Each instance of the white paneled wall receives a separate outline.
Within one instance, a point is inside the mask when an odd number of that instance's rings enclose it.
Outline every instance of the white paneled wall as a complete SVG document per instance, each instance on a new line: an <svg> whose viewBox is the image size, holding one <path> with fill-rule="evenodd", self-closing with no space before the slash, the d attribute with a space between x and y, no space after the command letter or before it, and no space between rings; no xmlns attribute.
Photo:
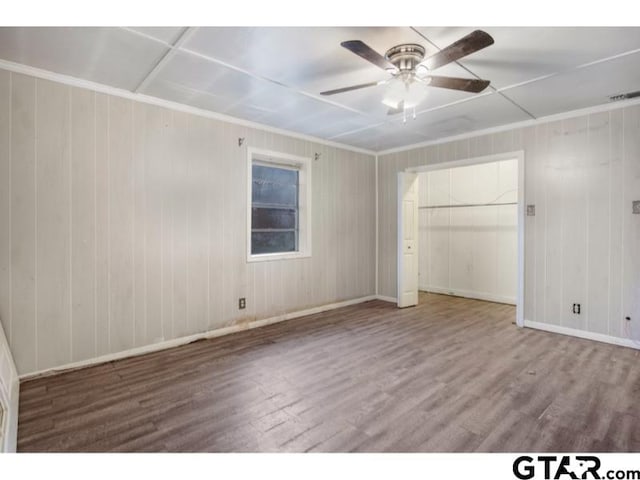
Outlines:
<svg viewBox="0 0 640 480"><path fill-rule="evenodd" d="M421 208L419 212L419 274L420 290L515 304L517 291L517 205L499 205L495 206L444 208ZM505 203L517 203L518 193L517 159L501 161L419 173L420 207L470 204Z"/></svg>
<svg viewBox="0 0 640 480"><path fill-rule="evenodd" d="M25 374L200 332L375 294L375 163L372 156L331 147L0 70L0 298L0 315L20 374ZM318 152L321 158L313 162L312 258L254 263L246 263L246 154L249 146L311 157ZM247 310L238 310L238 297L247 297ZM242 147L238 147L238 137L246 138Z"/></svg>
<svg viewBox="0 0 640 480"><path fill-rule="evenodd" d="M508 152L524 150L526 204L536 205L536 215L525 220L525 321L560 331L587 332L626 342L632 337L640 344L640 215L632 215L632 200L640 200L640 105L606 111L427 146L407 151L379 156L379 294L396 297L396 172L411 167ZM582 314L576 315L570 310L573 303L582 304ZM625 316L631 316L632 322L625 322Z"/></svg>

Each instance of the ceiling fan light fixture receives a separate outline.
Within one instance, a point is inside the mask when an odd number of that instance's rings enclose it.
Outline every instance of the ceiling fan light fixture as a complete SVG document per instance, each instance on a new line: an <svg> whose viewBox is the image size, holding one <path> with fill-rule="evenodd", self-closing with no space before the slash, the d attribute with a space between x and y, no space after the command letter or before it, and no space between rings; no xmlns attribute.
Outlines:
<svg viewBox="0 0 640 480"><path fill-rule="evenodd" d="M396 78L389 82L382 103L387 106L394 109L398 109L400 104L404 104L404 108L414 108L422 102L428 96L428 91L423 84L408 79Z"/></svg>
<svg viewBox="0 0 640 480"><path fill-rule="evenodd" d="M383 97L382 103L386 106L394 110L399 109L401 102L401 100L396 100L389 98L385 97L384 99Z"/></svg>
<svg viewBox="0 0 640 480"><path fill-rule="evenodd" d="M415 71L416 75L420 78L428 79L429 70L424 64L420 64L416 66Z"/></svg>

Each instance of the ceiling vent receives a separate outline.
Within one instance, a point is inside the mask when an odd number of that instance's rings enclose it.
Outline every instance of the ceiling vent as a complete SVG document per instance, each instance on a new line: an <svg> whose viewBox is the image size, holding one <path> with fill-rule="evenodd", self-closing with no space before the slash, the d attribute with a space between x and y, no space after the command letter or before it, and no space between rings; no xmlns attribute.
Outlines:
<svg viewBox="0 0 640 480"><path fill-rule="evenodd" d="M621 94L610 96L609 99L611 101L617 101L629 99L633 98L638 97L640 96L640 91L634 91L636 92L632 92Z"/></svg>

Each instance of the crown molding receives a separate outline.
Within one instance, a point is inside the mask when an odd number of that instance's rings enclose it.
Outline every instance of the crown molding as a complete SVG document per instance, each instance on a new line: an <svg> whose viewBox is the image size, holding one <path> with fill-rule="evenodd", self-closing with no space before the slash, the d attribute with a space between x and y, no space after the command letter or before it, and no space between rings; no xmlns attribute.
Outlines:
<svg viewBox="0 0 640 480"><path fill-rule="evenodd" d="M22 64L0 59L0 69L31 76L97 92L129 99L143 103L149 104L246 127L316 143L357 153L380 157L387 155L474 137L542 124L554 121L629 107L640 104L640 97L616 102L603 104L522 121L468 132L461 134L378 151L361 148L342 143L271 126L187 105L94 82Z"/></svg>
<svg viewBox="0 0 640 480"><path fill-rule="evenodd" d="M457 135L446 137L380 151L375 152L380 157L386 155L403 152L416 149L480 136L490 134L547 123L560 120L624 108L640 104L640 97L631 99L618 101L613 103L608 103L569 111L551 115L521 121L484 129L476 130Z"/></svg>
<svg viewBox="0 0 640 480"><path fill-rule="evenodd" d="M0 69L31 76L97 92L124 98L147 104L158 106L207 118L290 137L366 155L375 156L375 151L356 147L349 145L270 126L265 124L254 122L223 114L179 103L98 83L22 64L0 59Z"/></svg>

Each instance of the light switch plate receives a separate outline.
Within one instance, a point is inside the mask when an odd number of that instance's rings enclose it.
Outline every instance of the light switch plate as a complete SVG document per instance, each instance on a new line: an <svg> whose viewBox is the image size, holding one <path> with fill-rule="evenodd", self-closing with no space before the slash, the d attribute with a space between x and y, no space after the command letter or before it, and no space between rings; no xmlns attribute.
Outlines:
<svg viewBox="0 0 640 480"><path fill-rule="evenodd" d="M527 216L535 216L535 205L527 205L527 209L526 210Z"/></svg>
<svg viewBox="0 0 640 480"><path fill-rule="evenodd" d="M637 201L632 201L632 213L635 214L640 214L640 200L635 200Z"/></svg>

